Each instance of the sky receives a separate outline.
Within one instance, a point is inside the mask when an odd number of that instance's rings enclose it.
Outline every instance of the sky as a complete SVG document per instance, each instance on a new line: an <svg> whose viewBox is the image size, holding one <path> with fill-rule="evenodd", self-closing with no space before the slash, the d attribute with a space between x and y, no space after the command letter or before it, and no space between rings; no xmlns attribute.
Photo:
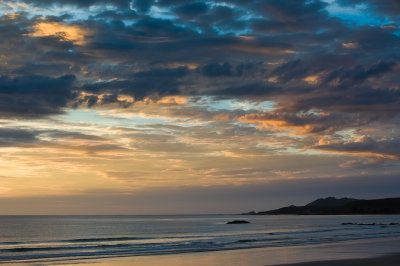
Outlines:
<svg viewBox="0 0 400 266"><path fill-rule="evenodd" d="M400 172L400 2L396 0L234 0L224 1L160 0L40 0L0 1L0 214L162 214L235 213L266 210L291 204L302 205L320 197L336 196L368 199L399 196Z"/></svg>

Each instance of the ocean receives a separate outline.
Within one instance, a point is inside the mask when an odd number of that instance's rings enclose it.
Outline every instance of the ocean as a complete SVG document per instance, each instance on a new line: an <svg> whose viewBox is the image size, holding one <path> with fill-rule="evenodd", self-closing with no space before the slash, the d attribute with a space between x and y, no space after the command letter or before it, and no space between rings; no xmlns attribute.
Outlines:
<svg viewBox="0 0 400 266"><path fill-rule="evenodd" d="M242 249L265 247L278 247L301 246L317 244L338 243L353 240L398 238L400 244L400 225L388 225L392 223L400 223L400 215L380 215L304 216L287 215L271 216L209 215L178 215L144 216L131 215L133 216L0 216L0 264L8 263L51 260L56 261L75 259L86 259L110 257L143 256L166 254L179 254L197 252ZM251 224L225 224L236 219L251 221ZM358 223L356 224L341 224L343 223Z"/></svg>

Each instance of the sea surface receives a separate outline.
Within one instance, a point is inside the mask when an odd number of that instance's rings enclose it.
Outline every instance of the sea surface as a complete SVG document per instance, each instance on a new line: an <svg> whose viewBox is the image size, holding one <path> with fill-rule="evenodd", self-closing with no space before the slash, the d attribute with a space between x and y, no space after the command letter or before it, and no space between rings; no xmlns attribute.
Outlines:
<svg viewBox="0 0 400 266"><path fill-rule="evenodd" d="M264 216L216 215L165 215L161 216L0 216L0 264L23 261L60 260L98 258L121 256L143 256L163 254L179 254L183 253L268 247L303 246L313 244L338 243L352 240L398 238L400 244L400 225L385 225L392 223L400 223L400 215L388 215L298 216L292 215ZM251 221L251 224L225 224L236 219ZM360 223L365 225L345 225L341 223Z"/></svg>

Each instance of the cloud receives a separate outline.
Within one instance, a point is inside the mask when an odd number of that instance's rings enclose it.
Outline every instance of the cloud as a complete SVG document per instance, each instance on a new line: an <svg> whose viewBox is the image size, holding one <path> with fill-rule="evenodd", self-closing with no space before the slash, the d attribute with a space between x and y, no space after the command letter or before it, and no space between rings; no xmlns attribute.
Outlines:
<svg viewBox="0 0 400 266"><path fill-rule="evenodd" d="M353 154L358 154L366 156L376 157L381 158L386 158L396 160L400 160L400 143L397 139L377 140L371 138L366 136L363 136L354 141L333 143L324 145L317 145L313 147L316 149Z"/></svg>
<svg viewBox="0 0 400 266"><path fill-rule="evenodd" d="M133 96L135 100L142 100L146 97L149 97L157 99L163 96L178 95L179 93L179 88L180 84L179 79L187 75L188 71L186 67L180 67L172 69L154 69L147 71L133 73L130 80L99 82L91 84L87 84L83 87L85 91L97 93L114 93L105 101L104 97L100 102L98 98L92 98L95 103L99 103L118 102L117 94L129 95Z"/></svg>
<svg viewBox="0 0 400 266"><path fill-rule="evenodd" d="M330 17L327 10L328 4L320 1L271 1L249 2L232 1L228 6L188 1L132 2L133 7L144 14L140 15L123 7L127 1L114 1L115 7L111 9L101 8L86 11L90 16L85 20L62 16L28 18L24 13L13 19L4 16L0 30L8 41L2 40L2 47L9 52L3 56L8 63L0 66L3 76L18 80L29 76L48 77L50 82L64 76L74 76L74 94L67 93L58 99L59 105L46 107L48 101L44 98L41 106L46 114L59 114L65 106L97 108L115 103L120 108L131 108L134 102L126 100L129 95L137 102L146 98L159 99L166 96L210 96L214 97L267 100L276 103L275 123L280 121L287 126L308 128L308 132L333 132L339 128L350 127L359 127L377 120L386 121L393 118L399 112L398 61L396 50L400 45L399 39L392 28L373 26L348 27L341 18ZM57 1L63 5L73 4L80 8L104 2ZM159 8L171 16L157 16L150 12L151 6ZM319 118L304 114L310 111L330 114ZM17 94L21 101L32 102L27 94ZM265 23L268 33L256 27L257 21ZM52 6L53 1L37 1L33 4ZM252 114L252 119L262 120L263 114ZM340 124L341 119L355 121ZM234 32L247 29L245 34Z"/></svg>
<svg viewBox="0 0 400 266"><path fill-rule="evenodd" d="M63 112L63 107L67 106L69 99L72 99L73 95L73 85L75 81L75 77L71 75L67 75L56 78L52 78L43 76L25 76L12 78L7 76L0 76L0 114L4 117L24 117L37 118L48 115L59 114Z"/></svg>
<svg viewBox="0 0 400 266"><path fill-rule="evenodd" d="M384 160L380 158L368 158L370 159L356 160L351 160L341 164L339 166L343 168L353 169L357 169L376 168L378 167L383 168L384 166Z"/></svg>
<svg viewBox="0 0 400 266"><path fill-rule="evenodd" d="M0 147L11 147L28 145L34 143L38 141L37 134L38 136L38 132L31 130L12 128L0 128Z"/></svg>
<svg viewBox="0 0 400 266"><path fill-rule="evenodd" d="M231 76L232 74L232 72L231 67L229 63L225 63L222 65L218 64L209 64L203 67L202 68L202 73L206 76L210 77L227 76Z"/></svg>
<svg viewBox="0 0 400 266"><path fill-rule="evenodd" d="M55 4L62 5L71 5L81 7L89 7L93 5L100 4L110 4L118 6L122 8L128 8L131 1L129 0L113 0L109 1L103 0L88 0L84 1L76 0L58 0L54 1L50 0L38 0L40 1L32 0L25 0L24 2L32 4L38 6L51 6Z"/></svg>
<svg viewBox="0 0 400 266"><path fill-rule="evenodd" d="M140 13L144 13L148 12L154 3L156 1L152 0L135 0L133 1L132 2L132 6Z"/></svg>
<svg viewBox="0 0 400 266"><path fill-rule="evenodd" d="M179 6L173 9L173 11L181 17L191 19L195 18L198 16L207 12L209 8L207 4L203 2L195 2L193 3L187 4Z"/></svg>
<svg viewBox="0 0 400 266"><path fill-rule="evenodd" d="M58 22L42 22L38 21L34 26L34 31L26 36L35 37L53 37L57 39L62 42L72 42L78 45L81 45L85 43L85 39L88 34L87 30L82 29L77 26L71 25L64 25Z"/></svg>
<svg viewBox="0 0 400 266"><path fill-rule="evenodd" d="M386 14L394 17L398 17L400 12L400 4L398 1L394 0L341 0L338 2L344 5L345 5L365 4L367 7L377 11L383 14Z"/></svg>
<svg viewBox="0 0 400 266"><path fill-rule="evenodd" d="M261 17L253 19L250 22L251 27L254 32L263 34L272 33L304 32L314 32L319 29L329 30L336 29L341 26L336 19L330 18L325 8L327 4L321 1L281 1L271 0L269 1L263 1L255 2L254 9Z"/></svg>
<svg viewBox="0 0 400 266"><path fill-rule="evenodd" d="M262 114L257 113L247 114L239 118L239 121L250 123L258 123L267 129L270 128L280 131L288 130L289 131L294 131L300 134L310 133L323 134L332 134L344 128L351 127L358 127L369 123L370 121L367 119L364 120L362 116L358 115L345 116L337 113L328 113L320 112L322 113L312 112L305 113L293 112L270 111Z"/></svg>
<svg viewBox="0 0 400 266"><path fill-rule="evenodd" d="M110 186L120 191L156 186L165 187L183 184L195 187L234 184L238 186L287 178L344 177L361 174L367 166L369 175L379 172L397 173L400 101L400 40L397 24L396 5L389 1L361 0L347 1L347 4L363 3L368 18L357 24L343 14L332 14L333 3L327 1L279 0L207 2L182 0L144 1L63 0L53 1L21 1L19 7L12 1L3 1L1 7L9 13L0 15L0 123L6 123L0 131L0 141L6 158L2 166L13 176L23 176L30 172L37 176L62 176L56 181L72 190L83 189L66 182L91 186ZM88 175L87 181L60 171L77 163L81 161L74 171L85 170ZM312 182L304 181L304 192ZM46 160L46 171L34 168L43 166ZM330 191L328 185L315 188ZM296 192L288 187L283 193ZM108 173L108 179L97 172ZM198 195L209 195L202 190Z"/></svg>

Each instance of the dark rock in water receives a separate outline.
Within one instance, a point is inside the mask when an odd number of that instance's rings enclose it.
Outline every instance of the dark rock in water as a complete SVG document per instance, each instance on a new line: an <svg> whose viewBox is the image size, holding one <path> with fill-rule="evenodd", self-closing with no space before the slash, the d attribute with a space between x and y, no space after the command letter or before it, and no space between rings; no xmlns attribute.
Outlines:
<svg viewBox="0 0 400 266"><path fill-rule="evenodd" d="M247 224L251 222L244 220L235 220L233 221L228 222L225 224Z"/></svg>

